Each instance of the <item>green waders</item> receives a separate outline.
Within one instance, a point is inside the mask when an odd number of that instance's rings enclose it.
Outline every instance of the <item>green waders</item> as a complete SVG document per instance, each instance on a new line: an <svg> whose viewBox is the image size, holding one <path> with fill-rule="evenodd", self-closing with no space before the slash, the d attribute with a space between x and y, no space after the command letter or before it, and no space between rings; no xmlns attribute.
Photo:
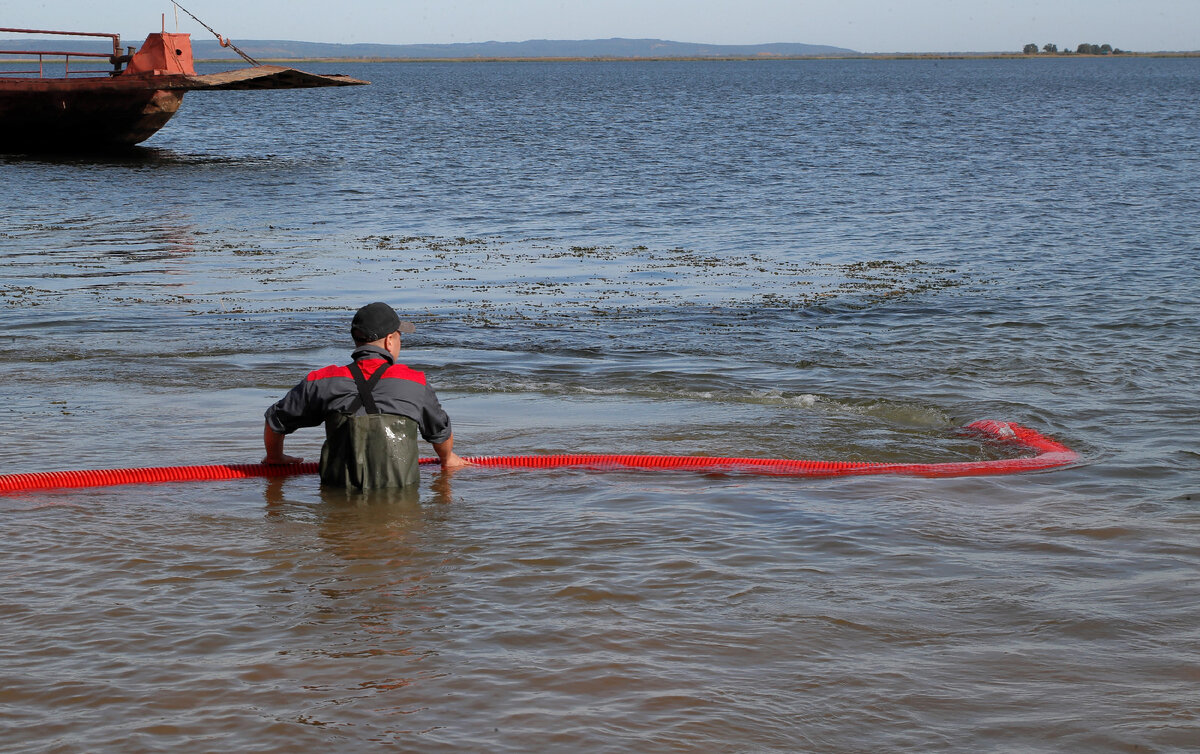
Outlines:
<svg viewBox="0 0 1200 754"><path fill-rule="evenodd" d="M319 469L322 484L350 489L355 491L419 485L419 474L417 445L418 425L412 418L379 412L372 395L372 390L386 369L386 365L380 366L368 382L363 376L358 363L349 366L360 394L347 412L329 412L325 419L326 439L322 448ZM366 407L366 415L355 415L360 407Z"/></svg>

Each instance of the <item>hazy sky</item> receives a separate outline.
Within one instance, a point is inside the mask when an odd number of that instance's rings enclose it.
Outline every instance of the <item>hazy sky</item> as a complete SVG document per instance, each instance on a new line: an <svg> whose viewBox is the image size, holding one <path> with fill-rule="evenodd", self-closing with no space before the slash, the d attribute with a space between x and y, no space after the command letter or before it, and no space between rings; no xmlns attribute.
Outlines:
<svg viewBox="0 0 1200 754"><path fill-rule="evenodd" d="M279 39L332 42L429 43L625 37L725 44L796 42L831 45L866 52L981 51L1019 50L1027 42L1073 48L1081 42L1106 43L1131 51L1200 50L1200 0L594 0L188 0L183 5L223 35L235 39ZM117 32L129 42L159 29L161 14L167 13L167 30L176 29L172 4L163 0L63 0L0 0L0 23L12 27ZM179 30L207 36L207 31L180 12Z"/></svg>

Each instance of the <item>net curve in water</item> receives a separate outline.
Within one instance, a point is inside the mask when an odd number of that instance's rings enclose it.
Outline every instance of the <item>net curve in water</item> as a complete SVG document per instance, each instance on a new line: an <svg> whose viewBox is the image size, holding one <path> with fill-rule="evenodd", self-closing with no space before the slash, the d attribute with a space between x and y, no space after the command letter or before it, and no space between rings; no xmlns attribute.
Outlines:
<svg viewBox="0 0 1200 754"><path fill-rule="evenodd" d="M783 476L816 477L892 474L937 478L1007 474L1060 467L1078 461L1078 455L1075 451L1030 429L1015 423L984 420L967 425L967 430L1037 452L1035 456L1007 459L936 463L855 462L667 455L630 455L574 454L516 456L469 456L464 459L476 466L510 468L577 468L593 470L623 469L627 468L700 471L719 473L741 472ZM311 462L287 465L227 464L95 470L56 471L0 475L0 493L60 488L77 488L167 482L222 480L261 477L277 477L317 473L317 464ZM420 464L437 464L438 458L421 458Z"/></svg>

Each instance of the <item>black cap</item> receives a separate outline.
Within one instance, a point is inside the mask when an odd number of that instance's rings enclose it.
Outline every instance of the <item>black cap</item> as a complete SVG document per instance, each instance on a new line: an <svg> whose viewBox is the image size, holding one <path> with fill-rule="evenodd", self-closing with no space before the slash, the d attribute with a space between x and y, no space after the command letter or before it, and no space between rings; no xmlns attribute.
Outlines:
<svg viewBox="0 0 1200 754"><path fill-rule="evenodd" d="M351 334L357 342L370 342L379 340L394 332L409 333L415 332L415 326L410 322L402 321L391 306L382 302L375 302L358 309L351 323Z"/></svg>

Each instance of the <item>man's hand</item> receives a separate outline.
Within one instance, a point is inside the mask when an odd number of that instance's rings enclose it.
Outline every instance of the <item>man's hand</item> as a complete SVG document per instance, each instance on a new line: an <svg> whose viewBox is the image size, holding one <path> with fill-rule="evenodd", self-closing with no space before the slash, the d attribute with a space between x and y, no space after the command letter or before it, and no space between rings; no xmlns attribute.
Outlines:
<svg viewBox="0 0 1200 754"><path fill-rule="evenodd" d="M446 440L438 443L431 443L438 456L443 469L453 469L472 465L453 452L454 440L452 433Z"/></svg>
<svg viewBox="0 0 1200 754"><path fill-rule="evenodd" d="M268 455L263 459L261 463L267 465L284 465L297 464L303 461L303 457L296 457L284 454L277 455Z"/></svg>
<svg viewBox="0 0 1200 754"><path fill-rule="evenodd" d="M284 435L273 431L268 423L264 427L264 443L266 455L261 463L268 465L288 465L302 462L302 458L288 455L283 453Z"/></svg>

